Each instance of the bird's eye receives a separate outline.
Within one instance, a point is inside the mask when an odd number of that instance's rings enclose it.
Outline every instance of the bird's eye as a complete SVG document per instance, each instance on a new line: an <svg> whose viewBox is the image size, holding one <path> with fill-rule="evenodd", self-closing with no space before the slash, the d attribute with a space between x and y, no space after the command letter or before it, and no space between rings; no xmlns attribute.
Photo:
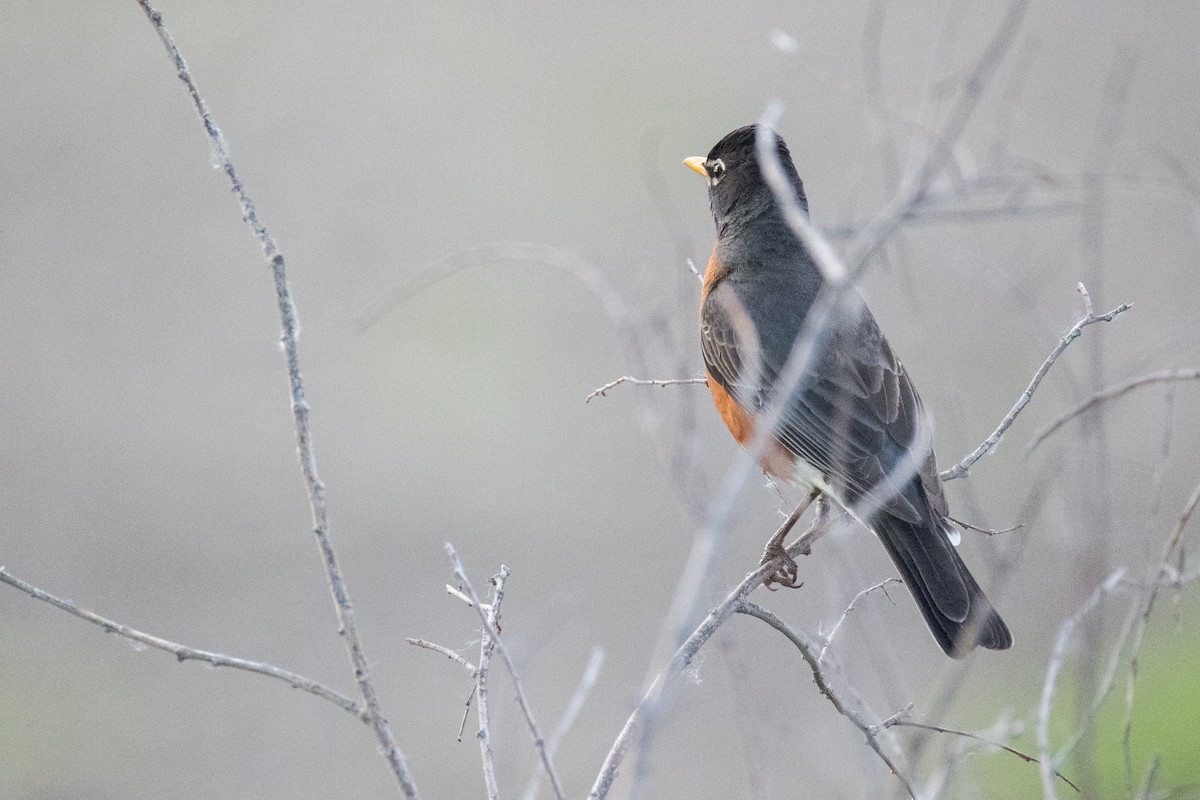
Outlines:
<svg viewBox="0 0 1200 800"><path fill-rule="evenodd" d="M721 159L716 159L705 165L710 179L710 184L715 187L721 180L724 176L726 171L726 167Z"/></svg>

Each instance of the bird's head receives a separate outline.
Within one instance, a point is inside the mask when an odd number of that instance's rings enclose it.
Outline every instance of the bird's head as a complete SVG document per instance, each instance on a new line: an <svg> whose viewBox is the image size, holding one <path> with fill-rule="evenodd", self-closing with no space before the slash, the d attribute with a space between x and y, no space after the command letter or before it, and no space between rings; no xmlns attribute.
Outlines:
<svg viewBox="0 0 1200 800"><path fill-rule="evenodd" d="M725 136L713 147L706 157L696 156L685 159L684 164L706 178L713 216L719 231L728 222L736 218L751 218L774 212L777 216L775 196L764 177L758 154L759 138L764 137L766 146L773 149L785 177L792 187L796 198L806 213L808 208L802 184L786 144L774 131L757 125L750 125L738 129Z"/></svg>

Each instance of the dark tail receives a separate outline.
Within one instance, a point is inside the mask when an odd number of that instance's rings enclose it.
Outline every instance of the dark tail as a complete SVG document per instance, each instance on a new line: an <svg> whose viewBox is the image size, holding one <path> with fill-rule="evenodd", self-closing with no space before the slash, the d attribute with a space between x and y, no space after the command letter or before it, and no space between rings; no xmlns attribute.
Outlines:
<svg viewBox="0 0 1200 800"><path fill-rule="evenodd" d="M1012 644L1012 634L991 604L948 539L948 523L940 520L923 524L909 522L884 512L877 517L873 527L917 603L931 632L944 651L953 658L962 658L978 645L995 650L1008 649Z"/></svg>

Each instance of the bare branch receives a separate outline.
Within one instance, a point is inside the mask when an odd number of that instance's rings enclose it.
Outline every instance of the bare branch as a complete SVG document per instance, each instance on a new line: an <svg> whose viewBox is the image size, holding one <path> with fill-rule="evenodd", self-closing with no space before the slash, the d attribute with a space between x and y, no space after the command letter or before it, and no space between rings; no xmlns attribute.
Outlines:
<svg viewBox="0 0 1200 800"><path fill-rule="evenodd" d="M484 628L480 643L480 665L475 674L475 692L478 697L477 713L480 727L478 733L485 784L489 800L499 800L500 796L495 774L493 752L491 744L490 711L488 700L490 665L497 641L495 632L499 631L500 610L503 599L503 587L509 573L507 568L502 564L499 573L492 578L493 591L492 602L486 607L481 604L472 589L467 605L478 609L484 624ZM461 578L466 583L465 574Z"/></svg>
<svg viewBox="0 0 1200 800"><path fill-rule="evenodd" d="M629 376L623 376L596 389L585 397L585 403L598 396L607 396L608 391L621 384L629 384L643 386L664 386L695 384L707 384L707 379L702 377L681 379L640 379Z"/></svg>
<svg viewBox="0 0 1200 800"><path fill-rule="evenodd" d="M468 607L474 607L474 601L459 589L446 583L445 588L448 594L462 601ZM489 610L485 604L484 611Z"/></svg>
<svg viewBox="0 0 1200 800"><path fill-rule="evenodd" d="M439 653L454 661L462 666L474 677L477 673L478 669L457 652L445 646L422 639L416 638L406 638L407 642L417 647Z"/></svg>
<svg viewBox="0 0 1200 800"><path fill-rule="evenodd" d="M904 583L898 578L891 577L860 591L854 596L828 634L824 636L820 651L817 658L818 662L823 659L835 635L857 603L873 591L880 590L887 596L886 586L891 583Z"/></svg>
<svg viewBox="0 0 1200 800"><path fill-rule="evenodd" d="M244 220L251 228L272 271L281 321L281 340L286 360L298 458L308 495L313 528L322 557L342 634L370 723L405 797L418 798L418 791L388 723L382 713L366 656L360 640L352 606L329 534L324 485L318 476L309 420L310 407L306 398L298 357L297 339L299 326L296 309L288 285L284 256L258 215L255 205L238 177L230 158L228 144L211 115L171 34L164 26L161 13L145 0L137 0L175 65L177 76L185 86L207 135L214 161L226 175L241 208Z"/></svg>
<svg viewBox="0 0 1200 800"><path fill-rule="evenodd" d="M472 701L476 695L478 688L477 680L472 683L471 690L464 704L464 712L460 724L460 728L457 735L457 741L461 744L467 719L469 714Z"/></svg>
<svg viewBox="0 0 1200 800"><path fill-rule="evenodd" d="M1165 370L1136 377L1098 392L1063 414L1047 425L1035 435L1027 447L1027 452L1033 450L1068 422L1098 405L1118 398L1138 388L1161 383L1170 383L1195 380L1200 380L1200 368L1186 368L1184 369Z"/></svg>
<svg viewBox="0 0 1200 800"><path fill-rule="evenodd" d="M883 729L894 727L907 727L968 738L1005 751L1021 759L1027 763L1040 764L1039 759L1003 743L970 732L917 722L905 719L898 715L886 720L877 727ZM1073 782L1054 768L1052 773L1076 791L1080 792L1079 787Z"/></svg>
<svg viewBox="0 0 1200 800"><path fill-rule="evenodd" d="M1085 302L1085 315L1059 340L1058 344L1035 373L1030 383L1007 415L993 433L971 453L954 466L940 473L939 477L945 482L966 476L973 464L995 447L1005 433L1031 399L1036 389L1049 370L1071 343L1081 335L1086 326L1100 322L1110 322L1116 317L1131 308L1131 304L1123 303L1107 313L1100 315L1095 314L1090 296L1083 284L1079 283L1077 287Z"/></svg>
<svg viewBox="0 0 1200 800"><path fill-rule="evenodd" d="M1024 523L1020 522L1006 528L998 529L985 528L963 521L951 516L945 517L957 526L984 534L989 537L1015 531L1024 527Z"/></svg>
<svg viewBox="0 0 1200 800"><path fill-rule="evenodd" d="M293 672L262 662L258 662L194 648L146 633L78 607L73 603L44 591L12 575L0 566L0 581L24 592L33 598L45 602L102 628L105 632L114 633L132 641L170 653L180 662L191 660L203 661L215 667L229 667L272 677L335 704L364 721L368 721L365 711L352 699L315 681Z"/></svg>
<svg viewBox="0 0 1200 800"><path fill-rule="evenodd" d="M503 598L504 581L509 574L507 567L502 566L499 574L493 579L495 588L491 613L485 613L481 608L478 597L466 575L457 553L451 544L447 543L445 549L451 560L455 576L459 579L478 612L484 629L485 639L491 639L498 648L512 679L518 704L524 716L536 749L558 800L563 800L564 795L549 752L524 692L521 681L514 662L498 632L498 608Z"/></svg>
<svg viewBox="0 0 1200 800"><path fill-rule="evenodd" d="M811 669L814 681L823 695L830 701L838 712L849 720L864 736L870 747L904 786L910 796L915 800L917 795L911 784L885 752L879 740L878 731L865 722L861 714L847 703L831 685L820 665L819 643L808 634L789 626L772 613L748 601L743 601L737 611L764 621L781 633L795 645Z"/></svg>

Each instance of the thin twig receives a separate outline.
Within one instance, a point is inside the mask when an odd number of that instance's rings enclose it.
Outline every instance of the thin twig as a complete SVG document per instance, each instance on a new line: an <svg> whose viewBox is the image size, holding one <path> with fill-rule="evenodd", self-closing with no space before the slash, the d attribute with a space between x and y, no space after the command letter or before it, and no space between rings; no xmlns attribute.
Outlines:
<svg viewBox="0 0 1200 800"><path fill-rule="evenodd" d="M879 582L858 592L847 606L837 621L826 635L822 637L823 641L817 659L819 663L823 659L834 637L857 603L873 591L880 590L891 599L886 590L886 586L891 583L904 583L898 578L891 577Z"/></svg>
<svg viewBox="0 0 1200 800"><path fill-rule="evenodd" d="M475 693L478 697L477 712L479 723L478 737L480 746L485 785L489 800L499 800L500 795L495 774L493 751L491 743L489 693L489 681L491 660L497 643L495 632L499 630L501 605L503 600L503 588L510 571L502 564L500 570L492 580L492 602L485 609L472 590L467 605L478 609L484 625L480 643L480 665L475 674ZM466 584L465 574L459 578Z"/></svg>
<svg viewBox="0 0 1200 800"><path fill-rule="evenodd" d="M884 729L894 727L907 727L968 738L1005 751L1021 759L1027 763L1040 764L1039 759L1022 751L1000 742L970 732L954 729L894 717L886 720L877 727ZM1078 786L1056 769L1052 768L1053 774L1079 793L1080 791Z"/></svg>
<svg viewBox="0 0 1200 800"><path fill-rule="evenodd" d="M658 386L662 387L675 385L698 384L707 384L707 379L702 377L681 379L640 379L630 376L622 376L592 391L585 399L585 403L598 396L607 396L607 392L617 386L623 384L646 386Z"/></svg>
<svg viewBox="0 0 1200 800"><path fill-rule="evenodd" d="M448 647L422 639L416 638L406 638L407 642L412 645L439 653L454 661L462 666L474 677L477 672L477 668L458 653Z"/></svg>
<svg viewBox="0 0 1200 800"><path fill-rule="evenodd" d="M1038 432L1027 446L1027 452L1033 450L1069 421L1098 405L1118 398L1138 388L1160 383L1170 383L1194 380L1200 380L1200 368L1187 368L1160 371L1136 377L1098 392L1061 415Z"/></svg>
<svg viewBox="0 0 1200 800"><path fill-rule="evenodd" d="M447 593L465 603L468 607L472 607L474 603L470 597L469 597L459 589L446 583L445 588ZM484 610L488 610L485 605Z"/></svg>
<svg viewBox="0 0 1200 800"><path fill-rule="evenodd" d="M821 692L842 716L846 717L864 736L869 746L903 785L910 796L914 799L918 796L911 784L884 750L879 740L878 731L866 722L858 711L850 706L831 685L820 664L820 643L810 635L786 624L774 614L748 601L743 601L737 610L741 613L760 619L781 633L795 645L811 669L814 681Z"/></svg>
<svg viewBox="0 0 1200 800"><path fill-rule="evenodd" d="M490 638L498 648L512 679L518 704L524 716L532 738L557 799L563 800L564 794L543 737L524 692L519 674L503 640L499 637L499 633L491 614L485 613L480 607L478 598L467 576L456 551L451 544L447 543L445 549L451 560L454 572L479 613L484 629L485 638ZM508 574L507 567L502 566L499 575L494 579L495 589L492 606L498 607L503 597L503 586Z"/></svg>
<svg viewBox="0 0 1200 800"><path fill-rule="evenodd" d="M472 701L476 695L478 688L478 682L474 681L464 705L464 712L460 723L460 727L457 736L457 741L461 744L466 723L470 710Z"/></svg>
<svg viewBox="0 0 1200 800"><path fill-rule="evenodd" d="M33 598L47 603L100 627L105 631L174 655L179 662L191 660L203 661L215 667L229 667L272 677L333 703L366 722L366 712L354 700L326 686L296 673L272 665L190 647L144 632L78 607L70 601L53 595L14 576L0 566L0 581L24 592Z"/></svg>
<svg viewBox="0 0 1200 800"><path fill-rule="evenodd" d="M562 717L546 743L547 750L552 757L556 752L559 744L575 722L599 676L604 659L604 649L596 645L592 651L587 665ZM531 777L524 794L524 800L534 800L540 787L543 771L538 769Z"/></svg>
<svg viewBox="0 0 1200 800"><path fill-rule="evenodd" d="M325 568L339 623L368 718L390 767L405 797L418 798L418 791L388 723L381 710L369 665L357 629L353 609L329 534L324 485L318 476L309 420L309 409L298 359L297 336L299 325L296 309L288 285L284 256L258 215L255 205L238 177L230 158L228 144L211 115L171 34L164 26L161 13L145 0L137 0L173 61L178 77L185 86L208 137L213 158L227 177L241 208L244 220L252 229L272 270L282 329L281 341L285 355L299 462L308 496L314 531Z"/></svg>
<svg viewBox="0 0 1200 800"><path fill-rule="evenodd" d="M1161 763L1161 755L1157 753L1153 755L1150 768L1143 783L1141 791L1137 795L1137 800L1149 800Z"/></svg>
<svg viewBox="0 0 1200 800"><path fill-rule="evenodd" d="M1068 332L1061 337L1057 345L1035 373L1030 383L1007 415L993 433L971 453L954 466L940 473L941 480L948 481L966 476L973 464L995 447L1005 433L1031 399L1038 386L1049 370L1071 343L1081 335L1086 326L1101 322L1110 322L1116 317L1132 308L1131 304L1123 303L1107 313L1099 315L1095 314L1090 296L1083 283L1078 283L1077 288L1082 297L1085 305L1085 315L1076 322Z"/></svg>
<svg viewBox="0 0 1200 800"><path fill-rule="evenodd" d="M963 521L952 516L945 517L956 525L965 529L972 530L990 536L988 537L1012 532L1020 529L1024 527L1024 523L1019 522L1009 527L1000 529L995 529L985 528Z"/></svg>

